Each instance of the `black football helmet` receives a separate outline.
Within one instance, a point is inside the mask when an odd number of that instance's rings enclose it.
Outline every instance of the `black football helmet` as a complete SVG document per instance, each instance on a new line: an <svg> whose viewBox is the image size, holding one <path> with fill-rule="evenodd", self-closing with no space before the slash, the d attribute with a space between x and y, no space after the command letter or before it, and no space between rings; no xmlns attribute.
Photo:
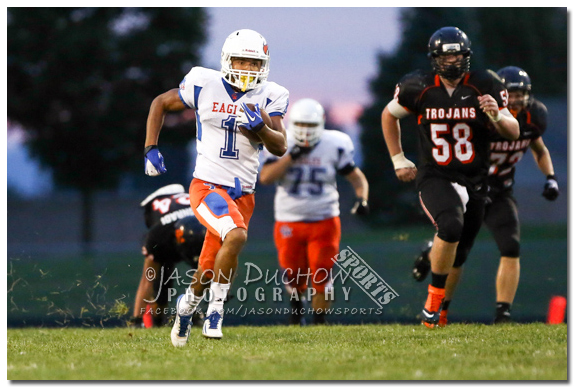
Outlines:
<svg viewBox="0 0 575 388"><path fill-rule="evenodd" d="M526 71L518 67L512 66L508 66L501 69L497 72L498 76L500 77L506 88L510 92L518 91L523 93L523 98L517 99L510 95L509 105L509 109L515 114L523 108L529 105L531 94L531 87L532 87L530 78Z"/></svg>
<svg viewBox="0 0 575 388"><path fill-rule="evenodd" d="M431 60L432 67L438 75L449 80L455 80L459 78L470 69L470 57L472 53L470 48L471 42L465 33L457 27L444 27L434 32L428 43L428 56ZM458 55L463 54L463 58L454 63L443 63L442 56L449 55Z"/></svg>
<svg viewBox="0 0 575 388"><path fill-rule="evenodd" d="M200 254L203 245L206 229L194 216L188 216L176 222L174 226L175 230L176 247L181 256L189 263L197 266L197 260Z"/></svg>
<svg viewBox="0 0 575 388"><path fill-rule="evenodd" d="M508 66L498 70L497 74L505 85L508 91L520 90L526 92L531 92L531 87L532 87L530 78L526 71L518 67L512 66Z"/></svg>

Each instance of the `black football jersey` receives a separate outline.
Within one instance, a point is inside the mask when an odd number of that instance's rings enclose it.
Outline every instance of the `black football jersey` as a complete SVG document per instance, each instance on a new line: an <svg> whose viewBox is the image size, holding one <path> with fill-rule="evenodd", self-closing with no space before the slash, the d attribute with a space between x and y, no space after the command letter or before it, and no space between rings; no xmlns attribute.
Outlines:
<svg viewBox="0 0 575 388"><path fill-rule="evenodd" d="M178 262L184 259L176 250L175 230L174 225L180 219L191 216L195 217L190 206L189 197L189 193L178 193L169 195L161 195L148 202L144 207L144 216L146 225L149 230L146 235L144 245L149 253L153 254L156 261L164 263L171 263Z"/></svg>
<svg viewBox="0 0 575 388"><path fill-rule="evenodd" d="M418 182L430 175L443 177L466 186L475 192L483 188L488 173L490 140L495 129L488 117L479 107L478 96L489 94L494 97L500 108L506 108L508 99L507 91L504 85L492 71L472 71L467 73L450 96L438 75L432 72L418 71L407 75L399 82L396 88L395 97L399 103L417 117L419 140L419 151Z"/></svg>
<svg viewBox="0 0 575 388"><path fill-rule="evenodd" d="M496 133L491 143L490 167L488 183L491 188L498 191L511 188L514 184L515 166L522 158L526 151L530 146L532 141L537 140L545 132L547 125L547 109L544 104L537 100L532 98L526 108L522 109L516 117L520 126L520 135L518 139L513 141L505 139Z"/></svg>

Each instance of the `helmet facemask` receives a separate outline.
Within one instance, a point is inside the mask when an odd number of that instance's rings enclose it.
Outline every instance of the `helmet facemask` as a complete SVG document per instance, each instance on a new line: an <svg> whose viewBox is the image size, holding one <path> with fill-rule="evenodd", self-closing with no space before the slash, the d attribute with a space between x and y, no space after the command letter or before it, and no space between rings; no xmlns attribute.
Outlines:
<svg viewBox="0 0 575 388"><path fill-rule="evenodd" d="M291 109L289 117L289 124L288 128L294 139L297 146L302 147L313 147L320 141L325 125L325 113L323 107L316 101L310 98L306 98L295 102Z"/></svg>
<svg viewBox="0 0 575 388"><path fill-rule="evenodd" d="M324 127L323 123L311 123L295 122L290 125L295 141L296 145L303 147L312 147L316 145L319 141L321 137Z"/></svg>
<svg viewBox="0 0 575 388"><path fill-rule="evenodd" d="M469 71L470 67L470 52L462 54L464 55L453 62L446 63L445 58L446 56L452 53L447 53L443 55L431 55L431 60L432 66L436 73L440 76L446 79L451 81L459 79L463 74ZM463 53L455 53L452 55L458 55Z"/></svg>
<svg viewBox="0 0 575 388"><path fill-rule="evenodd" d="M264 38L256 32L251 30L239 30L229 35L223 46L221 56L221 62L223 77L229 84L239 89L243 92L257 88L266 80L269 74L269 53L267 44ZM261 65L258 71L239 70L232 68L232 61L237 58L253 59L261 61Z"/></svg>

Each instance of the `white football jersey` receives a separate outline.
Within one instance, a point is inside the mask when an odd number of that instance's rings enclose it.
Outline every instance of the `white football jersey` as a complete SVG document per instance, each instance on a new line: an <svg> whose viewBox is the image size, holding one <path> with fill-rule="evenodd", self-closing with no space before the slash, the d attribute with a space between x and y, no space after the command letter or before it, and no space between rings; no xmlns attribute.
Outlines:
<svg viewBox="0 0 575 388"><path fill-rule="evenodd" d="M262 148L260 144L251 142L239 131L236 120L241 102L257 104L271 116L281 115L283 117L287 111L289 94L288 90L278 84L266 81L258 88L244 93L235 91L222 77L222 72L201 67L193 67L180 84L179 89L180 98L186 106L196 110L197 128L196 146L197 150L196 166L193 177L217 184L234 187L235 178L239 178L243 192L255 189L259 164L259 153Z"/></svg>
<svg viewBox="0 0 575 388"><path fill-rule="evenodd" d="M338 171L354 165L353 157L354 151L353 143L347 134L333 130L324 130L319 142L309 154L302 156L296 160L283 177L276 182L276 191L274 203L275 220L284 222L319 221L340 215L339 204L339 194L337 190L336 175ZM279 159L267 152L265 153L264 164ZM288 153L294 145L293 137L288 134Z"/></svg>

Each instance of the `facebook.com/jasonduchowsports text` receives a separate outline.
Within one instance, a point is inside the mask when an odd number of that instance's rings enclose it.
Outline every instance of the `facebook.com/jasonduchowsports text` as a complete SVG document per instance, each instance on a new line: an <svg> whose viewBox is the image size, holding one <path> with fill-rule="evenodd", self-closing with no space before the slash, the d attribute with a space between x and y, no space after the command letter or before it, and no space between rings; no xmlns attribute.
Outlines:
<svg viewBox="0 0 575 388"><path fill-rule="evenodd" d="M320 297L310 283L325 284L324 299L332 302L339 301L352 302L355 295L360 291L369 297L371 301L368 306L346 307L336 306L325 309L325 314L336 315L381 315L385 306L400 296L361 256L348 246L331 259L335 265L329 270L324 269L312 273L310 269L294 272L289 269L283 270L263 269L251 262L242 263L244 276L238 276L234 279L227 300L235 298L242 305L225 308L225 314L233 314L238 316L282 314L293 314L292 307L253 307L253 303L279 303L297 300L308 301L315 297ZM145 275L148 280L157 282L157 293L154 300L145 300L149 303L154 303L163 292L167 292L169 301L174 300L178 294L183 292L182 287L187 287L197 281L193 276L196 271L190 269L183 274L179 273L177 268L167 274L162 266L158 273L149 267ZM308 284L306 291L301 295L293 285L303 283ZM207 286L204 292L204 298L208 303L212 296ZM300 314L312 313L311 306L305 305ZM175 314L175 308L168 308L158 313Z"/></svg>

